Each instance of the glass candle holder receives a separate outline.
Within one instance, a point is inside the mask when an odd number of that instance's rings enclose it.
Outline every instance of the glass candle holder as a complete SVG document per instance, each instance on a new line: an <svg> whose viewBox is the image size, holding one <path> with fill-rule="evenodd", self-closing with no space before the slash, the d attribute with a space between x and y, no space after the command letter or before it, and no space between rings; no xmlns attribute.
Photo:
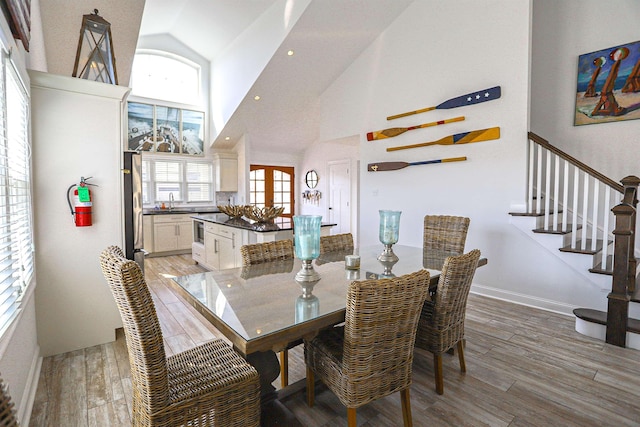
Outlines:
<svg viewBox="0 0 640 427"><path fill-rule="evenodd" d="M392 246L393 244L397 243L399 236L399 226L401 211L379 210L380 217L379 234L379 240L385 247L382 253L378 258L378 260L386 262L393 261L397 261L398 257L393 253Z"/></svg>
<svg viewBox="0 0 640 427"><path fill-rule="evenodd" d="M312 260L318 258L320 251L320 233L322 216L312 215L300 215L293 217L294 223L294 237L295 253L296 257L302 260L302 268L296 275L295 280L300 281L312 281L319 280L319 274L313 269Z"/></svg>
<svg viewBox="0 0 640 427"><path fill-rule="evenodd" d="M302 294L296 298L295 315L295 323L299 323L317 317L319 313L319 300L316 296L312 294L313 288L318 281L296 281L301 288Z"/></svg>

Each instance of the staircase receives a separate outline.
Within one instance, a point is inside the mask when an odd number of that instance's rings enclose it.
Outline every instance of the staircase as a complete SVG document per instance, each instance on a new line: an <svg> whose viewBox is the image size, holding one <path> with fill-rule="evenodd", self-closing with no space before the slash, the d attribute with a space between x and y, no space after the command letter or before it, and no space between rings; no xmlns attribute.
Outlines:
<svg viewBox="0 0 640 427"><path fill-rule="evenodd" d="M628 177L617 183L555 147L534 133L529 132L528 147L528 160L527 199L525 212L511 212L511 223L522 230L581 274L589 281L609 293L601 308L607 306L607 312L591 308L578 308L574 310L577 331L615 345L640 348L640 320L632 317L640 317L640 291L636 289L637 273L637 263L634 255L637 191L640 178Z"/></svg>

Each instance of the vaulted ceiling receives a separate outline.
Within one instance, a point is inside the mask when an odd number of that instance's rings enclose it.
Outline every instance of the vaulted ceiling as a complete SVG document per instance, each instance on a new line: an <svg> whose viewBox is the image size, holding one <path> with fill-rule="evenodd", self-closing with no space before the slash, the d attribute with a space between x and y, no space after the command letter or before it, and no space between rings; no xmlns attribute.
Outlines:
<svg viewBox="0 0 640 427"><path fill-rule="evenodd" d="M231 148L243 134L249 139L252 147L278 151L301 152L318 137L317 121L312 111L315 101L331 84L413 0L311 0L309 5L261 73L238 107L212 142L214 148ZM294 3L294 0L146 0L140 32L141 36L154 35L167 33L212 62L269 8L278 2ZM292 58L285 54L290 49L296 53ZM261 99L258 103L252 98L259 94Z"/></svg>

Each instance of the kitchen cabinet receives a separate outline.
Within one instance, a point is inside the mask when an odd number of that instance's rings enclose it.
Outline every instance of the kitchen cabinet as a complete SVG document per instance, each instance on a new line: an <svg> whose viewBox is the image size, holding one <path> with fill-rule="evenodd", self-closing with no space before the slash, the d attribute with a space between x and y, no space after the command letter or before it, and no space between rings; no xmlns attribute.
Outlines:
<svg viewBox="0 0 640 427"><path fill-rule="evenodd" d="M240 248L243 244L247 244L248 236L248 231L218 224L206 223L204 237L204 266L211 269L222 269L238 267L242 265L242 260ZM197 254L197 258L201 259L201 255Z"/></svg>
<svg viewBox="0 0 640 427"><path fill-rule="evenodd" d="M190 251L193 240L191 214L166 214L153 216L153 253L163 252L184 251Z"/></svg>
<svg viewBox="0 0 640 427"><path fill-rule="evenodd" d="M216 178L215 187L216 191L223 192L238 192L238 166L237 155L234 153L216 153L213 155L214 161Z"/></svg>

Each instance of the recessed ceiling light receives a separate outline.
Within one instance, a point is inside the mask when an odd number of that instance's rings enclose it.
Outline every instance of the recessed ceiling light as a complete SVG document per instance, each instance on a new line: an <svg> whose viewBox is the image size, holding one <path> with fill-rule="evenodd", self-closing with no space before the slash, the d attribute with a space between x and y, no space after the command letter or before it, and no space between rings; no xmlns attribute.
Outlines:
<svg viewBox="0 0 640 427"><path fill-rule="evenodd" d="M254 96L254 100L258 101L259 100L261 99L259 95L255 95L257 96Z"/></svg>
<svg viewBox="0 0 640 427"><path fill-rule="evenodd" d="M227 136L225 138L226 141L230 140L230 138L231 137Z"/></svg>
<svg viewBox="0 0 640 427"><path fill-rule="evenodd" d="M294 51L293 50L289 50L287 53L288 56L292 56L294 55Z"/></svg>

